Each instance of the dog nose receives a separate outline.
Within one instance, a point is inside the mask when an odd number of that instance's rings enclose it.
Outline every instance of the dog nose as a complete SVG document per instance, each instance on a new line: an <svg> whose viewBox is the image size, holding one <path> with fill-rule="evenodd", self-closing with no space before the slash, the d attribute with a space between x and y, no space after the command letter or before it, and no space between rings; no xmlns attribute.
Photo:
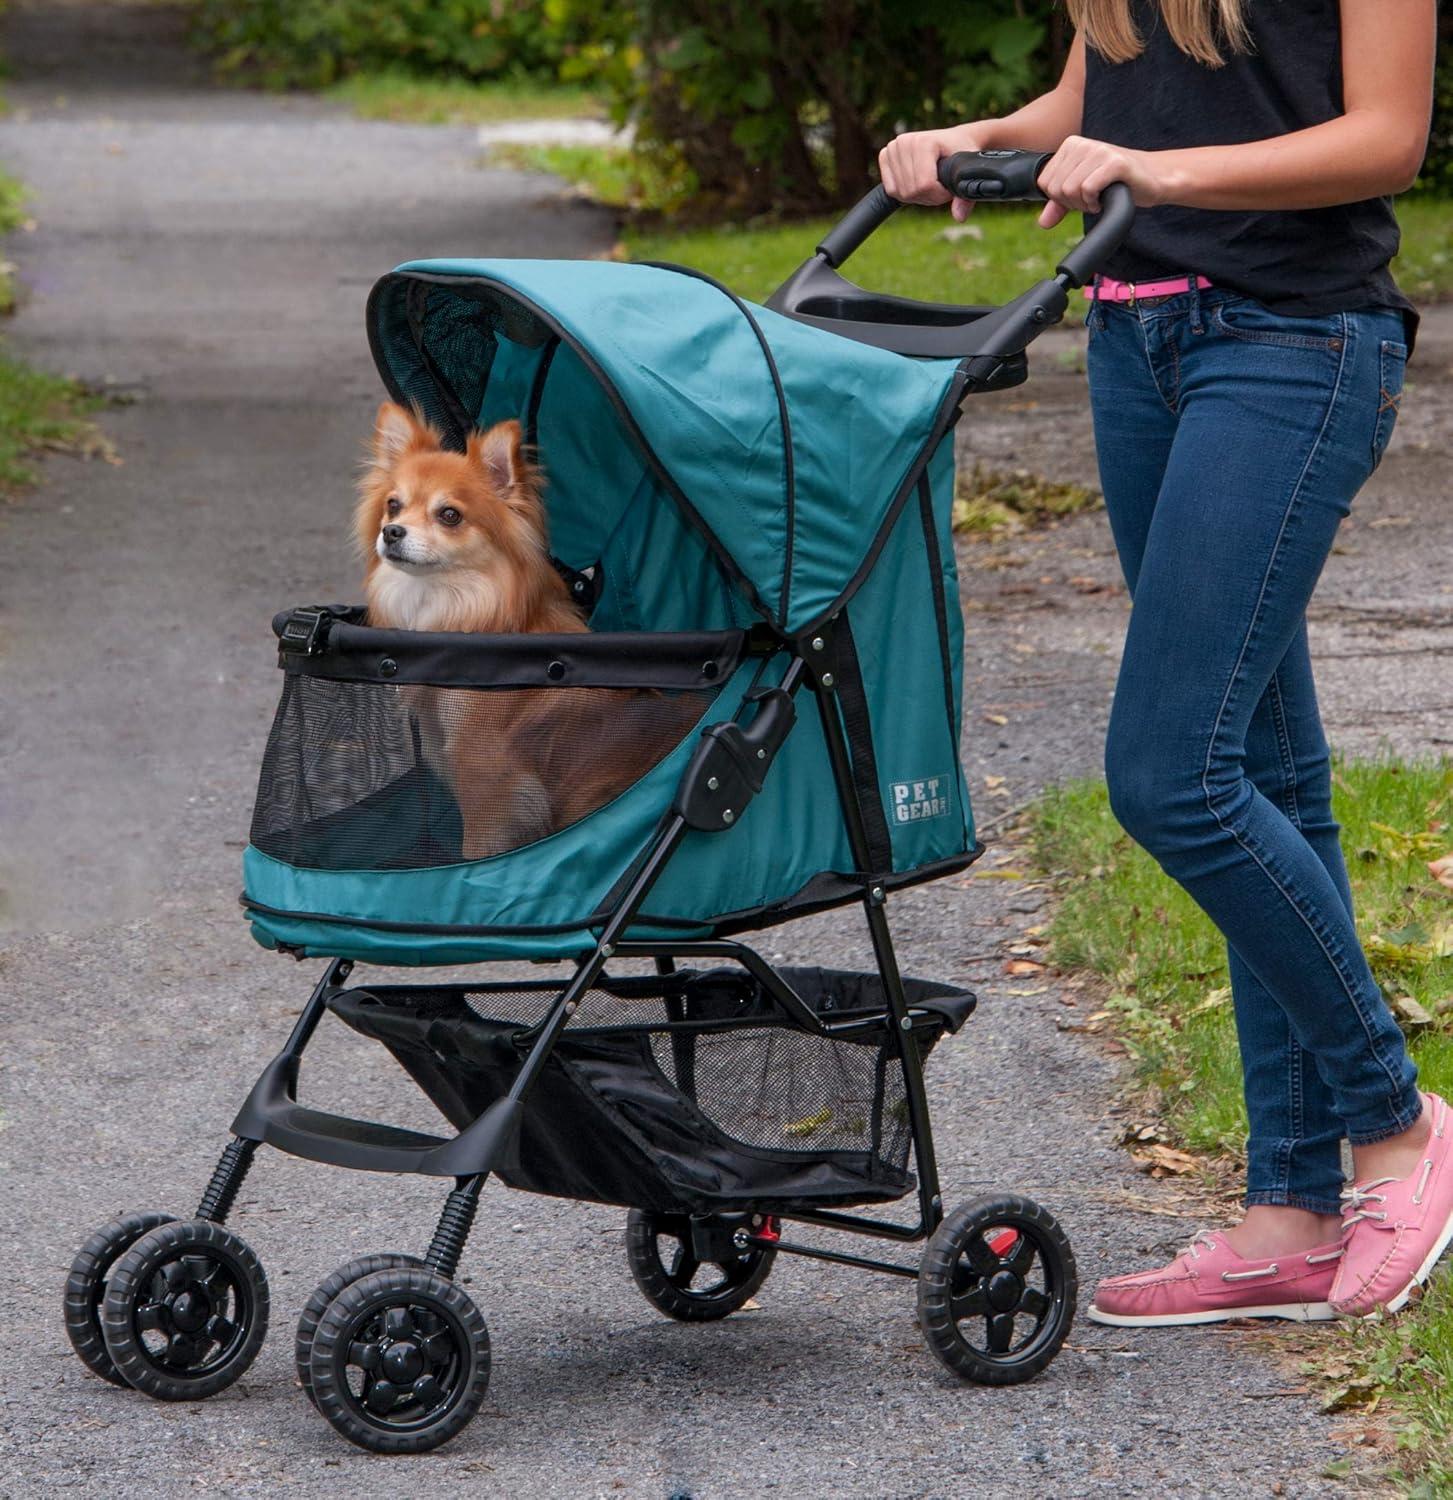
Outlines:
<svg viewBox="0 0 1453 1500"><path fill-rule="evenodd" d="M387 543L396 543L402 541L406 535L406 529L403 525L396 523L389 523L382 528L382 536Z"/></svg>

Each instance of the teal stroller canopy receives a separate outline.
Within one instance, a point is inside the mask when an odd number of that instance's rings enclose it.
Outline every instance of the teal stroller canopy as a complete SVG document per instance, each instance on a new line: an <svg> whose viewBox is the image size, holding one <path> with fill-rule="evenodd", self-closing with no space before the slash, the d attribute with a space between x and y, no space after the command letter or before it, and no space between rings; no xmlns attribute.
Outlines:
<svg viewBox="0 0 1453 1500"><path fill-rule="evenodd" d="M954 426L967 379L963 360L903 357L743 302L715 282L682 268L581 261L433 260L403 265L376 284L367 307L371 349L390 396L417 407L458 448L472 429L519 418L544 467L551 553L589 607L590 645L550 663L582 683L622 685L585 657L634 661L630 687L660 658L662 693L699 689L692 729L624 791L577 821L510 850L471 851L448 793L382 702L406 680L428 681L396 640L394 685L371 676L378 653L360 614L337 622L324 657L286 657L290 675L268 750L245 868L245 901L259 941L308 953L408 964L571 954L586 945L666 813L701 730L748 712L754 695L780 681L790 656L826 652L851 766L834 767L819 711L802 712L760 792L728 835L689 832L654 888L631 934L717 936L861 896L868 882L892 887L962 867L977 850L959 760L961 629L951 531ZM535 678L490 679L488 637L430 638L481 663L469 685L503 693ZM854 858L835 776L850 774L866 827L868 861ZM736 644L711 651L710 680L682 681L701 632L731 633Z"/></svg>
<svg viewBox="0 0 1453 1500"><path fill-rule="evenodd" d="M842 602L871 566L873 550L933 436L942 433L958 386L957 360L913 360L824 333L739 300L713 281L677 268L580 261L424 261L406 265L376 285L369 304L370 343L383 380L398 400L416 403L453 440L504 415L529 415L551 483L552 540L558 555L578 565L593 564L616 518L632 500L616 486L604 493L597 476L603 460L613 475L619 458L602 450L628 443L628 464L642 460L678 510L694 523L758 613L791 636L811 629Z"/></svg>

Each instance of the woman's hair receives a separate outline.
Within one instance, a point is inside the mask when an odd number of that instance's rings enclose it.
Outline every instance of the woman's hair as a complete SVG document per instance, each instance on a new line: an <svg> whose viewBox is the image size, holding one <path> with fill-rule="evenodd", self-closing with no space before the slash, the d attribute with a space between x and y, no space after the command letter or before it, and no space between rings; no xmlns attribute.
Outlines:
<svg viewBox="0 0 1453 1500"><path fill-rule="evenodd" d="M1210 67L1220 67L1226 60L1223 48L1235 52L1250 51L1250 37L1245 17L1245 0L1157 0L1163 19L1173 41L1186 55ZM1132 15L1132 0L1068 0L1069 14L1088 44L1112 63L1126 62L1140 55L1145 45Z"/></svg>

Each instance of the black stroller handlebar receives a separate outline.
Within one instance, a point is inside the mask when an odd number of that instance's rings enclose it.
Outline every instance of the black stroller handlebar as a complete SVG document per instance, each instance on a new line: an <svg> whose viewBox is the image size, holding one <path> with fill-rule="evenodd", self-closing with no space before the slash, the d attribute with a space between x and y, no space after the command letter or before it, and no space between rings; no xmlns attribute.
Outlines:
<svg viewBox="0 0 1453 1500"><path fill-rule="evenodd" d="M1067 303L1066 291L1083 286L1124 241L1136 215L1130 188L1116 182L1104 189L1099 220L1058 264L1054 278L1042 282L1001 308L926 303L867 292L837 274L839 267L902 205L878 185L857 202L822 239L815 254L767 302L773 310L855 339L909 355L946 357L982 355L1000 359L1019 355L1044 328L1060 321ZM939 161L940 183L955 196L978 201L1045 201L1037 181L1053 152L1003 150L956 153ZM1000 383L1015 384L1023 373Z"/></svg>

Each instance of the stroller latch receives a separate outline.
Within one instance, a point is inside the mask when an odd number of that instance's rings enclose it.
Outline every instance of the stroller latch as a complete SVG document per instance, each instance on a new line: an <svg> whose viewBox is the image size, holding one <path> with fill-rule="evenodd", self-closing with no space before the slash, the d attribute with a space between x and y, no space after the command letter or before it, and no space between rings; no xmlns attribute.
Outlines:
<svg viewBox="0 0 1453 1500"><path fill-rule="evenodd" d="M795 709L790 692L777 687L758 690L747 700L756 703L756 713L746 726L734 721L707 726L677 788L674 809L690 827L702 831L719 831L733 824L747 805L762 788L767 771L795 721Z"/></svg>

